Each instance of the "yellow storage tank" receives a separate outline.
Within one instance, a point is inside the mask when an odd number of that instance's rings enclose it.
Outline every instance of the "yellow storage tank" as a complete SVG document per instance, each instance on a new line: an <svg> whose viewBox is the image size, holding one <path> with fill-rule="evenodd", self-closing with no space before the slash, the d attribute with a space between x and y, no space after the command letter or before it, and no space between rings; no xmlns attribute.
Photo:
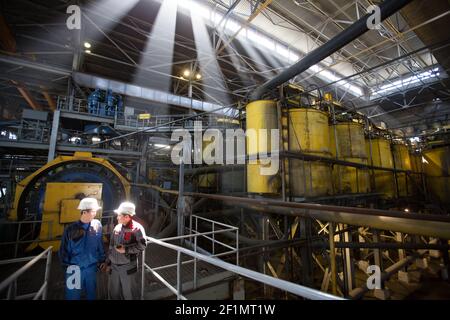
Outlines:
<svg viewBox="0 0 450 320"><path fill-rule="evenodd" d="M412 171L415 172L422 173L423 171L422 158L422 154L414 152L412 153L410 153L411 167Z"/></svg>
<svg viewBox="0 0 450 320"><path fill-rule="evenodd" d="M250 129L253 129L257 132L258 138L256 142L255 139L250 139L248 135L246 136L247 146L247 155L255 155L261 152L267 152L271 150L271 129L278 129L277 112L276 102L271 100L260 100L249 103L246 107L246 124L247 134ZM270 164L265 165L258 160L256 164L247 164L247 192L252 193L274 194L279 192L280 184L280 179L278 174L272 175L262 175L260 169L265 166L269 167ZM260 129L267 129L267 136L262 137L260 141L258 130Z"/></svg>
<svg viewBox="0 0 450 320"><path fill-rule="evenodd" d="M413 196L420 195L422 195L424 190L423 186L422 175L423 173L422 154L414 152L415 153L410 153L411 167L411 168L413 172L411 175L412 179L411 180L411 190Z"/></svg>
<svg viewBox="0 0 450 320"><path fill-rule="evenodd" d="M368 155L369 159L369 164L373 163L373 166L388 168L393 168L393 159L391 150L390 143L387 139L378 137L370 140L366 138L366 151ZM393 172L381 170L374 170L375 192L384 194L384 198L395 198L396 196L395 184ZM372 153L371 155L370 148L370 144L372 147ZM370 158L372 155L372 159Z"/></svg>
<svg viewBox="0 0 450 320"><path fill-rule="evenodd" d="M432 197L438 200L445 205L450 205L450 146L446 146L444 147L439 147L424 151L423 156L425 160L424 167L424 171L426 175L428 191L430 192Z"/></svg>
<svg viewBox="0 0 450 320"><path fill-rule="evenodd" d="M356 122L343 122L330 126L330 145L332 156L335 158L338 153L338 159L357 163L368 164L367 153L365 146L364 129L364 125ZM370 192L370 178L368 170L347 166L334 165L333 170L333 180L334 188L337 192L344 193L366 193Z"/></svg>
<svg viewBox="0 0 450 320"><path fill-rule="evenodd" d="M301 151L307 154L315 155L325 157L330 157L330 137L328 119L328 114L322 111L310 108L295 108L289 110L289 151ZM312 161L305 161L291 158L289 170L290 174L291 192L293 196L302 197L312 197L332 195L333 193L331 166L330 164Z"/></svg>
<svg viewBox="0 0 450 320"><path fill-rule="evenodd" d="M405 170L412 170L411 161L408 148L405 144L399 143L393 143L392 146L392 150L395 167L396 169ZM402 197L411 196L412 194L411 182L406 173L402 172L396 172L397 179L398 191L398 196Z"/></svg>

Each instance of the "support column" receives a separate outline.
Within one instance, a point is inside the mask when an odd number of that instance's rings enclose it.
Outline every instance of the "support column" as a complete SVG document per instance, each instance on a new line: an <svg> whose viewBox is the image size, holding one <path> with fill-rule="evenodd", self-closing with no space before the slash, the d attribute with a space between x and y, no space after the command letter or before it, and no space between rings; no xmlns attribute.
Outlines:
<svg viewBox="0 0 450 320"><path fill-rule="evenodd" d="M260 238L263 242L264 241L268 240L268 225L267 218L264 214L259 220L259 226ZM265 275L267 271L266 262L266 252L265 247L262 247L262 252L259 263L260 265L260 272L264 273ZM263 289L265 298L269 298L269 293L271 288L264 284Z"/></svg>
<svg viewBox="0 0 450 320"><path fill-rule="evenodd" d="M183 159L181 159L179 169L179 190L177 208L177 236L182 236L184 233L184 194L183 196L184 190L184 164Z"/></svg>
<svg viewBox="0 0 450 320"><path fill-rule="evenodd" d="M337 280L336 259L335 251L334 232L334 224L333 222L329 222L329 237L330 257L331 281L332 283L332 293L337 296Z"/></svg>
<svg viewBox="0 0 450 320"><path fill-rule="evenodd" d="M55 157L56 147L58 135L59 126L60 122L60 110L55 110L53 114L53 118L51 134L50 139L48 157L48 162L52 161Z"/></svg>
<svg viewBox="0 0 450 320"><path fill-rule="evenodd" d="M398 277L399 281L406 282L404 283L409 283L409 277L407 272L407 268L405 265L405 267L398 271ZM404 249L399 249L398 252L398 260L400 261L406 258L405 251ZM398 232L396 232L395 237L396 241L401 244L402 242L403 244L403 237L402 233Z"/></svg>
<svg viewBox="0 0 450 320"><path fill-rule="evenodd" d="M385 286L384 281L381 281L381 288L379 289L375 289L374 292L374 296L379 299L381 300L385 300L389 299L390 295L389 289L385 288ZM382 250L380 249L374 249L374 253L375 265L379 266L381 274L384 272L382 256ZM381 243L381 239L379 235L379 230L374 229L373 232L373 242L376 243Z"/></svg>
<svg viewBox="0 0 450 320"><path fill-rule="evenodd" d="M148 137L143 137L143 145L141 148L142 151L139 164L139 175L137 180L142 182L144 183L148 180L147 167L147 155L148 141Z"/></svg>
<svg viewBox="0 0 450 320"><path fill-rule="evenodd" d="M344 248L344 255L345 269L347 285L346 286L348 291L345 293L347 294L353 289L353 285L355 282L354 276L353 259L352 251L350 248L346 248L345 250ZM344 236L344 242L348 243L352 243L352 238L350 233L345 231ZM348 227L347 225L341 225L344 229Z"/></svg>
<svg viewBox="0 0 450 320"><path fill-rule="evenodd" d="M302 271L302 281L303 285L313 287L312 274L312 254L310 246L308 245L308 241L311 236L310 227L311 229L311 220L303 217L300 221L300 239L306 240L306 245L302 246L300 249L301 258L303 270Z"/></svg>
<svg viewBox="0 0 450 320"><path fill-rule="evenodd" d="M383 271L382 256L382 251L379 249L374 249L374 261L375 265L379 266L380 270ZM378 243L380 242L379 231L377 230L373 230L373 241L374 243ZM383 284L382 285L383 287Z"/></svg>

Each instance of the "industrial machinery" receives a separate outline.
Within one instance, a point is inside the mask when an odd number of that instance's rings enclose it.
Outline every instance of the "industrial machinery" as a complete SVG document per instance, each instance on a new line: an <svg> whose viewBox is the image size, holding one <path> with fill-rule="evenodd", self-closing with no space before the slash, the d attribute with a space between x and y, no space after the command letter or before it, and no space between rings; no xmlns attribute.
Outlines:
<svg viewBox="0 0 450 320"><path fill-rule="evenodd" d="M83 152L77 152L72 156L59 156L23 180L17 183L14 200L8 219L15 221L36 221L41 223L24 224L20 233L22 237L29 233L28 240L37 240L27 249L32 249L37 246L47 249L51 244L56 251L59 247L59 238L63 232L65 224L75 221L79 218L79 212L76 208L80 199L87 196L94 197L101 201L103 214L107 214L122 201L130 198L130 184L116 168L105 159L93 157L91 153Z"/></svg>
<svg viewBox="0 0 450 320"><path fill-rule="evenodd" d="M117 116L124 114L124 109L123 100L121 95L114 94L110 88L105 92L99 89L95 89L88 97L88 104L87 102L88 109L88 113L97 115L102 116L110 117L114 117L117 112Z"/></svg>

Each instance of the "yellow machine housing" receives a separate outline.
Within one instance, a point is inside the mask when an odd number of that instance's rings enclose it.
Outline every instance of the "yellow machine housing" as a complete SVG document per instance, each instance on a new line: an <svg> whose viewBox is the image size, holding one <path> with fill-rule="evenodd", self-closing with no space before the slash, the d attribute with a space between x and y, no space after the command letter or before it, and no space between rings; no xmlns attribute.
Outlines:
<svg viewBox="0 0 450 320"><path fill-rule="evenodd" d="M64 225L79 220L80 216L80 212L77 208L79 204L80 200L75 198L77 194L83 194L90 197L97 198L101 207L102 184L98 183L66 183L52 182L46 184L46 188L41 227L38 240L54 239L62 236L64 229ZM60 241L55 240L51 241L40 242L39 246L46 248L53 245L55 251L59 249ZM98 210L96 218L99 219L102 217L102 211ZM29 249L35 247L39 244L35 242Z"/></svg>
<svg viewBox="0 0 450 320"><path fill-rule="evenodd" d="M364 164L368 164L367 154L364 137L364 126L356 122L343 122L330 126L330 145L332 156L334 157L338 156L338 159L351 162ZM333 168L333 181L335 190L341 193L366 193L370 192L370 182L369 171L366 169L362 169L346 166L335 165Z"/></svg>
<svg viewBox="0 0 450 320"><path fill-rule="evenodd" d="M257 133L257 141L250 139L248 134L246 138L247 144L247 155L255 155L261 152L267 152L271 150L271 129L278 129L277 112L276 102L271 100L260 100L249 103L246 107L246 125L247 133L250 129L254 129ZM261 175L260 168L265 165L258 159L256 164L247 164L247 192L251 193L266 194L275 194L279 192L280 184L280 179L278 174L274 175ZM258 129L267 129L267 136L260 137ZM267 163L267 167L271 166Z"/></svg>
<svg viewBox="0 0 450 320"><path fill-rule="evenodd" d="M395 166L396 169L407 170L412 170L411 161L408 148L405 144L395 143L392 146L392 150ZM411 196L412 194L411 182L406 173L402 172L396 172L396 178L398 189L398 196L402 197Z"/></svg>
<svg viewBox="0 0 450 320"><path fill-rule="evenodd" d="M444 147L436 147L436 148L424 151L423 156L425 160L424 169L426 176L428 190L433 198L445 205L450 205L450 146L446 146Z"/></svg>
<svg viewBox="0 0 450 320"><path fill-rule="evenodd" d="M325 157L330 157L330 137L327 113L316 109L308 108L294 108L289 110L289 151L302 151L303 153ZM290 174L291 192L293 196L300 197L312 197L325 196L333 194L331 166L325 163L310 161L305 161L291 158L289 170Z"/></svg>
<svg viewBox="0 0 450 320"><path fill-rule="evenodd" d="M373 166L381 167L386 168L393 168L393 160L391 148L390 143L387 139L379 137L372 139L366 139L366 150L369 157L369 164L373 164ZM393 173L389 171L379 170L374 170L375 192L382 193L384 198L395 198L396 194L394 177ZM370 144L372 148L372 153L371 155L370 148Z"/></svg>
<svg viewBox="0 0 450 320"><path fill-rule="evenodd" d="M42 223L40 227L40 233L37 239L38 241L31 244L28 249L29 250L39 246L45 249L53 245L53 252L59 249L59 240L63 233L64 225L75 221L79 218L80 212L76 209L80 200L76 199L76 195L83 194L98 199L101 204L102 184L98 183L83 183L49 182L46 183L43 209L42 214ZM70 162L91 162L104 167L117 176L124 189L126 198L130 197L130 184L106 159L93 157L91 153L87 152L75 152L74 156L59 156L17 184L13 206L9 213L8 219L18 221L18 209L22 196L26 196L27 187L31 186L37 177L45 175L47 171L53 169ZM101 210L97 215L101 218ZM41 240L52 239L51 241L43 241Z"/></svg>

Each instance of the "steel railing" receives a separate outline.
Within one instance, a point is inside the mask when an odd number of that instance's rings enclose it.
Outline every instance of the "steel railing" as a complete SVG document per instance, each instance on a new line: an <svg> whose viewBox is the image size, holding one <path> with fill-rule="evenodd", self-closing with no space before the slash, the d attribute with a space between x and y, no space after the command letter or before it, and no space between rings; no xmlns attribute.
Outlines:
<svg viewBox="0 0 450 320"><path fill-rule="evenodd" d="M31 299L36 300L40 298L43 300L47 300L47 295L50 276L51 263L52 259L52 246L51 246L37 256L13 259L6 260L0 261L0 265L30 261L6 279L0 284L0 292L6 289L8 289L6 299L9 300L18 300ZM44 281L37 292L30 293L17 296L17 279L27 271L41 259L46 259L46 266L45 270Z"/></svg>
<svg viewBox="0 0 450 320"><path fill-rule="evenodd" d="M192 232L187 235L162 239L156 239L151 237L147 237L148 243L153 243L177 252L177 258L175 263L169 265L152 268L145 262L145 251L142 252L141 259L141 299L144 299L145 287L145 275L146 271L150 272L168 288L176 296L178 300L188 300L182 293L181 270L182 264L194 263L194 278L193 285L194 291L197 287L196 279L197 271L197 261L200 260L226 270L279 289L308 299L319 300L344 300L346 299L326 293L290 282L276 278L239 266L239 237L238 228L215 221L193 215L191 218L189 230ZM176 287L171 284L156 271L176 266L177 271L176 282ZM236 246L233 247L217 240L215 236L226 232L236 232ZM198 237L205 238L213 243L213 248L211 253L199 248L197 241ZM194 238L193 251L184 247L168 243L168 241L183 240ZM213 230L206 232L198 232L198 221L204 221L210 223ZM219 256L236 253L236 264L229 263L219 259ZM230 250L222 253L215 253L215 245L216 243L221 245ZM186 261L181 261L182 253L194 258ZM224 229L217 229L216 226L224 227ZM203 253L197 252L201 249ZM194 225L191 221L194 220Z"/></svg>
<svg viewBox="0 0 450 320"><path fill-rule="evenodd" d="M190 227L185 229L190 232L188 235L159 239L159 241L169 242L170 241L180 241L193 247L193 252L201 251L206 255L212 257L216 257L234 254L236 255L236 265L239 261L238 255L239 245L239 229L236 227L208 219L194 215L191 215L190 220ZM145 250L141 257L141 300L144 296L145 270L150 272L159 280L173 293L177 295L177 297L184 300L186 298L181 295L181 266L184 264L194 263L193 282L193 288L197 289L197 264L198 258L194 256L192 260L181 261L181 254L177 251L177 262L175 263L152 268L147 264L145 262ZM177 288L175 288L157 272L164 269L172 268L177 267ZM234 247L224 243L216 239L217 234L229 233L230 232L235 233L235 240L236 246ZM204 238L211 242L212 246L212 252L209 252L198 246L198 238ZM212 224L212 231L202 232L198 231L198 221L203 221ZM218 253L215 252L218 247L221 248L225 248L225 251ZM185 240L192 239L192 237L194 242ZM153 238L148 238L151 243ZM222 229L218 229L217 226L222 227Z"/></svg>
<svg viewBox="0 0 450 320"><path fill-rule="evenodd" d="M15 237L15 241L0 242L0 246L14 246L14 253L13 257L16 258L21 244L27 244L52 241L57 241L62 240L58 237L54 237L52 233L52 229L53 221L31 220L25 220L23 221L12 221L2 222L1 225L12 226L17 226ZM116 216L110 215L112 216L102 216L100 219L102 222L103 227L107 226L107 228L103 228L103 235L109 235L114 225L113 221ZM34 225L38 225L39 224L42 228L42 224L48 224L48 229L47 237L43 238L35 238L38 236L33 233L37 231ZM23 225L27 225L32 224L32 229L23 235L21 234L24 229ZM70 224L66 224L66 226Z"/></svg>
<svg viewBox="0 0 450 320"><path fill-rule="evenodd" d="M326 293L290 282L272 277L264 274L229 263L219 259L216 257L208 256L182 247L167 243L164 241L149 237L148 236L148 241L176 251L177 253L177 287L175 288L162 278L160 275L156 274L145 264L146 269L148 269L160 280L176 295L178 300L187 300L185 296L182 295L181 276L181 253L185 254L194 258L216 266L256 281L305 298L313 300L345 300L343 298ZM143 287L141 287L141 299L144 299ZM142 272L144 278L145 272Z"/></svg>
<svg viewBox="0 0 450 320"><path fill-rule="evenodd" d="M94 116L113 118L115 127L116 125L137 129L142 129L154 127L160 127L155 131L168 130L174 130L178 128L194 128L194 121L201 121L203 127L228 128L234 117L223 115L212 115L200 116L195 119L187 119L183 121L188 115L184 114L174 115L149 115L148 117L142 118L139 114L148 114L148 111L132 107L135 114L127 114L122 110L120 110L116 107L106 110L106 102L98 102L92 105L88 106L88 101L84 99L74 98L70 101L70 97L64 96L58 96L57 101L57 109L77 113L87 114ZM179 122L174 123L175 120Z"/></svg>

